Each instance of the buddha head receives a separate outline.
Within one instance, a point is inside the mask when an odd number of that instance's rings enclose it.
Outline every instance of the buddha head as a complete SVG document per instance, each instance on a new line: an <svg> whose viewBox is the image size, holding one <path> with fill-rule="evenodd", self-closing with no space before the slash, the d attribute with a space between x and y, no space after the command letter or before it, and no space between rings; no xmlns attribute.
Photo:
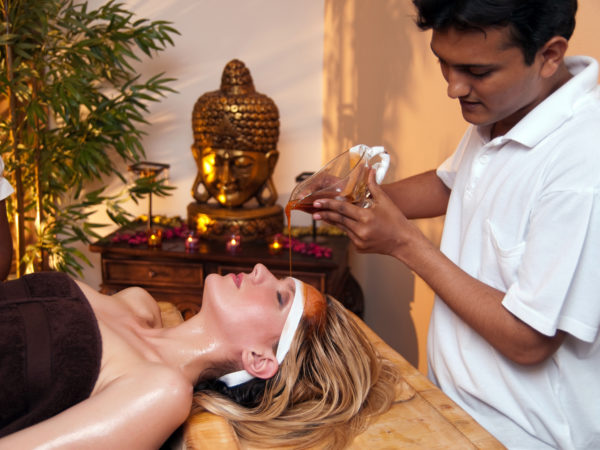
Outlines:
<svg viewBox="0 0 600 450"><path fill-rule="evenodd" d="M277 108L270 98L255 91L250 72L240 60L232 60L224 68L220 90L206 93L197 100L193 110L192 121L194 136L192 151L199 170L192 188L192 194L198 203L207 203L212 199L222 206L231 208L243 206L247 202L255 198L261 206L271 206L277 201L277 194L271 177L278 159L277 143L279 134L279 116Z"/></svg>

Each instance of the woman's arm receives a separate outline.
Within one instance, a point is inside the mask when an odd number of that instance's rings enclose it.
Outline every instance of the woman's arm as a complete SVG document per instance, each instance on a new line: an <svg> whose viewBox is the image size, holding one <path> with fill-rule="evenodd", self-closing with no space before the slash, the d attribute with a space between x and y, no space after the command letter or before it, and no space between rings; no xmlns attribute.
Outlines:
<svg viewBox="0 0 600 450"><path fill-rule="evenodd" d="M140 366L134 371L113 381L105 389L80 403L45 421L0 439L0 449L21 449L32 448L48 450L53 449L67 450L72 449L158 449L187 417L190 411L192 398L192 386L177 372L161 365L149 363Z"/></svg>

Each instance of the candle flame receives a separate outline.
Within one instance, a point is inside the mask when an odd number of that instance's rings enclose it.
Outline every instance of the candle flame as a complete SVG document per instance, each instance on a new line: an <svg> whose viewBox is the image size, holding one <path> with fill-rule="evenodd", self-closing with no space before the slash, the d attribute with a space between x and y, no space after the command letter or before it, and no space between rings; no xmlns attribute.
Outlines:
<svg viewBox="0 0 600 450"><path fill-rule="evenodd" d="M212 224L212 220L208 215L204 214L199 214L197 217L196 221L197 231L200 233L206 233L210 224Z"/></svg>

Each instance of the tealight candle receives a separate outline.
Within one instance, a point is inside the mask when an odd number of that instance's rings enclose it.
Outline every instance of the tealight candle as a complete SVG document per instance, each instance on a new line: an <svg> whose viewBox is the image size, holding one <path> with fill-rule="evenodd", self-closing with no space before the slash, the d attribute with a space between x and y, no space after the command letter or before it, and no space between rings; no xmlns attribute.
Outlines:
<svg viewBox="0 0 600 450"><path fill-rule="evenodd" d="M237 253L241 248L241 236L237 234L232 234L226 243L226 249L231 253Z"/></svg>
<svg viewBox="0 0 600 450"><path fill-rule="evenodd" d="M157 247L161 246L162 240L162 234L161 230L156 230L150 229L148 230L147 231L147 238L148 246L151 247Z"/></svg>
<svg viewBox="0 0 600 450"><path fill-rule="evenodd" d="M185 241L185 246L186 250L191 251L197 250L199 245L199 239L194 232L190 232L187 237Z"/></svg>
<svg viewBox="0 0 600 450"><path fill-rule="evenodd" d="M281 242L280 242L278 237L277 236L273 238L273 240L268 244L269 248L269 253L273 255L279 254L281 251L283 247Z"/></svg>

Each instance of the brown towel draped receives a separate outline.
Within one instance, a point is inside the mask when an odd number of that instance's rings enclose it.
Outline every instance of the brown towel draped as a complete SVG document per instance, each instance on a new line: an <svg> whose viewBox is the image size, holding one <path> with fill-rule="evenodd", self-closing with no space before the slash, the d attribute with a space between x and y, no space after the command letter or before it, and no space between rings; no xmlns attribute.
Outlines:
<svg viewBox="0 0 600 450"><path fill-rule="evenodd" d="M97 321L87 300L75 282L66 274L59 272L43 272L24 276L19 279L0 283L0 437L4 436L49 418L90 396L99 373L102 350L102 345Z"/></svg>

